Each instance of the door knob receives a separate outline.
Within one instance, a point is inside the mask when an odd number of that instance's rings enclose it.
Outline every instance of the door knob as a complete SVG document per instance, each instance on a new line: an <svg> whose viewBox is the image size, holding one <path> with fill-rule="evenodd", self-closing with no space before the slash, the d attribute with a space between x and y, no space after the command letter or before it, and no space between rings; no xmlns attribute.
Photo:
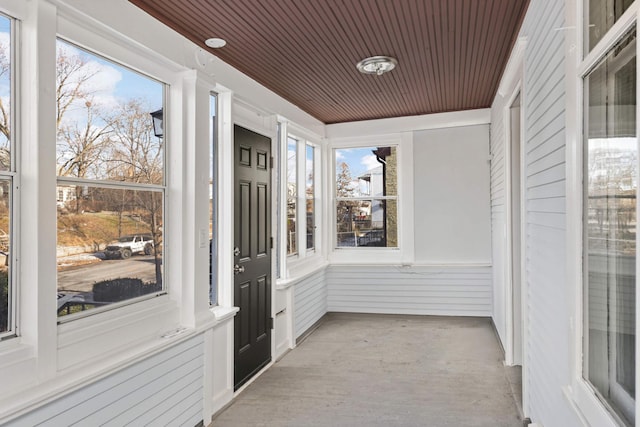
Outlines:
<svg viewBox="0 0 640 427"><path fill-rule="evenodd" d="M240 266L237 264L235 264L233 270L234 268L234 275L237 275L241 273L244 273L245 269L245 267L244 266Z"/></svg>

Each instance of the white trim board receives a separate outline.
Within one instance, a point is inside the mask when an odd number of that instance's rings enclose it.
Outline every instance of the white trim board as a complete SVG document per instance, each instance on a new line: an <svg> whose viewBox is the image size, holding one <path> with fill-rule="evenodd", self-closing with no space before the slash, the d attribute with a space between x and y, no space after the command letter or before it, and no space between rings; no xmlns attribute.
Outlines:
<svg viewBox="0 0 640 427"><path fill-rule="evenodd" d="M482 109L441 113L422 115L353 122L326 125L326 137L331 139L342 138L365 137L365 136L391 134L410 131L445 128L467 126L483 124L489 124L491 119L490 108Z"/></svg>

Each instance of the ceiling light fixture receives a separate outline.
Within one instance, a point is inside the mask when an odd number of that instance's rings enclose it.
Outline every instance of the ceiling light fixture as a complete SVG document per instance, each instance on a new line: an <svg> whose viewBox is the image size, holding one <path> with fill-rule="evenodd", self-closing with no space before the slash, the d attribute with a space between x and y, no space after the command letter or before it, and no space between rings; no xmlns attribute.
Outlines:
<svg viewBox="0 0 640 427"><path fill-rule="evenodd" d="M386 56L373 56L362 60L356 65L357 69L362 73L367 74L372 74L381 75L394 69L397 65L397 61L395 58Z"/></svg>
<svg viewBox="0 0 640 427"><path fill-rule="evenodd" d="M225 46L227 42L223 39L219 38L210 38L205 41L206 45L211 48L221 48Z"/></svg>

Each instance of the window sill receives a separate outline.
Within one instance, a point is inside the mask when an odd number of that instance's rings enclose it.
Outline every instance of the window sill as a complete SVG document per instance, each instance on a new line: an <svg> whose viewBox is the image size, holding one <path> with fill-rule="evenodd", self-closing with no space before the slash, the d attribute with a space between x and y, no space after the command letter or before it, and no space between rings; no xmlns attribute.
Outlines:
<svg viewBox="0 0 640 427"><path fill-rule="evenodd" d="M318 255L314 255L314 256L302 259L294 263L289 264L287 270L287 277L276 281L276 290L283 290L292 286L296 283L306 278L320 270L328 266L328 262Z"/></svg>
<svg viewBox="0 0 640 427"><path fill-rule="evenodd" d="M215 306L210 309L211 313L213 314L215 318L218 323L223 322L234 317L239 310L239 307L229 307Z"/></svg>
<svg viewBox="0 0 640 427"><path fill-rule="evenodd" d="M384 264L390 264L394 265L406 263L404 259L405 255L400 248L334 248L330 254L329 262L336 265L343 264L353 264L368 265L373 264L377 265Z"/></svg>
<svg viewBox="0 0 640 427"><path fill-rule="evenodd" d="M585 426L600 427L615 427L619 426L612 415L602 403L591 389L581 378L575 382L573 387L569 386L565 386L562 391L565 398L571 406L575 414Z"/></svg>
<svg viewBox="0 0 640 427"><path fill-rule="evenodd" d="M0 378L4 379L0 383L0 396L4 397L13 395L30 386L37 382L37 361L34 346L23 344L20 337L17 337L0 344ZM5 399L0 398L0 407L4 407L3 400ZM2 415L0 412L0 425L1 421Z"/></svg>
<svg viewBox="0 0 640 427"><path fill-rule="evenodd" d="M183 331L180 322L179 310L174 301L170 299L168 295L162 295L158 297L104 312L78 319L58 325L58 372L85 365L94 365L97 361L106 360L121 353L136 352L139 348L142 352L148 344L163 336L178 335L177 331Z"/></svg>
<svg viewBox="0 0 640 427"><path fill-rule="evenodd" d="M5 367L10 364L23 361L31 357L34 357L34 351L33 347L22 343L20 337L14 337L0 343L0 366Z"/></svg>

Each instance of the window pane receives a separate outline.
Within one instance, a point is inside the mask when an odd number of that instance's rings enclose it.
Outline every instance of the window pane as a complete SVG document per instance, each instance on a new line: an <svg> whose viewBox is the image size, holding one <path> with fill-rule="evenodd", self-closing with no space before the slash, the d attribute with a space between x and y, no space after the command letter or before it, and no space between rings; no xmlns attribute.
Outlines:
<svg viewBox="0 0 640 427"><path fill-rule="evenodd" d="M587 54L602 38L611 27L617 22L624 12L630 7L634 0L587 0L587 7L585 11L587 14L585 21L587 35L585 38L586 50Z"/></svg>
<svg viewBox="0 0 640 427"><path fill-rule="evenodd" d="M355 201L337 201L337 247L397 247L397 202L393 200L359 200Z"/></svg>
<svg viewBox="0 0 640 427"><path fill-rule="evenodd" d="M58 194L62 196L58 203L57 261L58 265L58 314L61 316L161 291L163 287L162 239L163 227L163 207L162 192L107 188L94 186L57 186Z"/></svg>
<svg viewBox="0 0 640 427"><path fill-rule="evenodd" d="M213 94L210 97L210 116L211 114L210 138L211 144L209 152L210 153L209 166L209 238L210 242L209 277L210 290L209 295L210 301L210 305L217 305L218 301L217 278L216 262L217 258L217 238L216 234L217 228L217 218L216 214L217 208L217 183L215 180L217 172L216 168L217 152L217 96Z"/></svg>
<svg viewBox="0 0 640 427"><path fill-rule="evenodd" d="M395 147L369 147L363 148L335 149L336 169L336 196L341 198L346 197L366 197L393 196L397 195L397 159Z"/></svg>
<svg viewBox="0 0 640 427"><path fill-rule="evenodd" d="M397 152L396 147L368 147L364 148L335 149L336 173L336 193L337 203L336 218L337 234L336 239L337 247L398 247L397 234Z"/></svg>
<svg viewBox="0 0 640 427"><path fill-rule="evenodd" d="M8 331L12 329L11 319L12 315L11 311L12 305L12 287L10 271L11 229L12 225L11 220L10 192L11 186L11 181L7 179L0 181L0 333Z"/></svg>
<svg viewBox="0 0 640 427"><path fill-rule="evenodd" d="M121 181L162 185L164 181L163 172L163 147L162 130L163 84L62 41L57 41L57 78L56 82L57 116L57 168L59 176L90 179ZM154 132L154 121L150 113L154 113L156 127Z"/></svg>
<svg viewBox="0 0 640 427"><path fill-rule="evenodd" d="M585 158L586 193L585 220L586 270L585 305L585 377L622 418L633 424L635 417L635 352L636 236L636 209L638 161L636 110L636 80L635 31L615 47L585 79L585 97L587 109Z"/></svg>
<svg viewBox="0 0 640 427"><path fill-rule="evenodd" d="M12 69L11 58L11 20L1 15L0 16L0 171L7 171L11 170L11 100L12 93L11 76Z"/></svg>
<svg viewBox="0 0 640 427"><path fill-rule="evenodd" d="M6 176L0 178L0 334L14 330L13 319L14 297L15 285L12 281L11 274L11 260L10 256L13 220L11 202L12 178L3 172L13 171L11 155L12 145L12 118L11 114L12 108L12 57L13 41L11 35L12 20L0 14L0 173Z"/></svg>
<svg viewBox="0 0 640 427"><path fill-rule="evenodd" d="M311 145L306 145L306 188L305 192L306 196L306 224L307 232L306 245L307 249L313 249L315 246L314 237L315 239L315 204L314 183L315 179L314 160L314 149Z"/></svg>
<svg viewBox="0 0 640 427"><path fill-rule="evenodd" d="M287 152L287 254L297 254L297 249L296 223L297 193L297 140L288 137Z"/></svg>

